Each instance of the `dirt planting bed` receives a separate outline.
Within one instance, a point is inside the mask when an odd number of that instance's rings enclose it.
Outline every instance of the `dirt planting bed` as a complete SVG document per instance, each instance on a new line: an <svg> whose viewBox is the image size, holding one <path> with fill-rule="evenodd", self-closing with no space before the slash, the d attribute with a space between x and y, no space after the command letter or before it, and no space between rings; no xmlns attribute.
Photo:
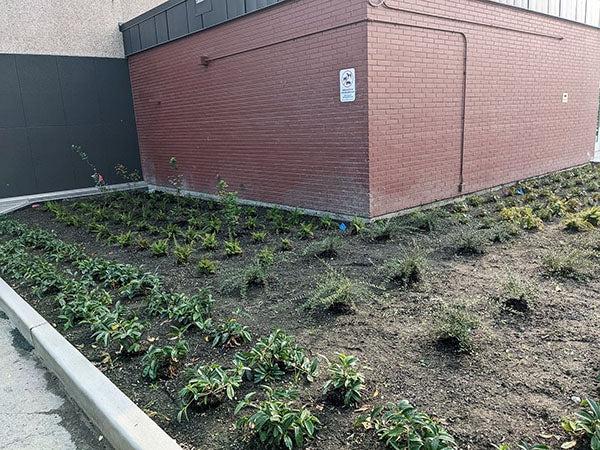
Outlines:
<svg viewBox="0 0 600 450"><path fill-rule="evenodd" d="M243 421L267 395L263 387L299 390L294 408L308 410L320 422L301 444L308 448L328 450L384 448L390 420L378 415L365 419L376 406L407 400L455 439L444 447L422 446L428 448L486 449L502 443L528 442L556 448L590 447L584 431L565 432L560 421L587 407L580 400L598 398L600 322L600 168L590 166L522 183L448 206L366 226L359 219L344 224L299 214L237 206L235 193L221 186L221 203L154 193L138 192L107 194L91 199L34 205L0 220L0 275L6 280L184 448L219 449L266 448L274 447L253 434L257 427ZM248 362L248 351L278 328L294 339L303 354L293 362L277 361L281 373L261 378L261 371ZM365 382L358 389L362 399L345 407L334 394L323 394L323 385L330 377L329 364L335 364L338 353L355 356ZM228 376L241 376L230 399L225 391L197 403L180 394L198 366L207 368L218 363ZM148 351L175 346L183 340L188 348L159 367L155 379L148 375ZM97 288L95 295L106 299L103 319L96 319L87 305L74 309L79 293ZM230 320L251 335L228 336L217 331ZM139 272L111 275L111 262L132 265ZM155 291L183 294L183 303L170 297L161 305ZM180 308L201 289L198 309ZM248 407L233 413L240 400L253 391ZM79 252L56 243L78 244ZM318 372L308 365L315 359L320 363ZM300 446L294 438L281 444ZM107 260L100 270L92 265ZM187 414L178 414L188 402Z"/></svg>

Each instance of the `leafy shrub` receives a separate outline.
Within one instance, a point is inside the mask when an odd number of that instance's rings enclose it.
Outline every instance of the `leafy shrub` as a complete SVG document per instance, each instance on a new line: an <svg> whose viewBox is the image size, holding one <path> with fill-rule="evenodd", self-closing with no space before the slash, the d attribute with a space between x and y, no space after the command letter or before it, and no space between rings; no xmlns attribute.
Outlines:
<svg viewBox="0 0 600 450"><path fill-rule="evenodd" d="M514 207L503 208L500 213L500 217L504 220L526 230L538 230L543 228L543 222L539 217L538 218L530 207L520 207L516 206Z"/></svg>
<svg viewBox="0 0 600 450"><path fill-rule="evenodd" d="M152 254L157 257L164 256L167 254L168 248L168 240L166 239L164 240L160 240L155 242L151 244L150 249Z"/></svg>
<svg viewBox="0 0 600 450"><path fill-rule="evenodd" d="M294 338L278 329L265 338L260 339L250 351L235 354L236 363L246 368L246 377L258 383L282 379L285 374L291 372L297 377L301 375L312 382L318 373L318 359L311 360L306 354L306 350L296 344Z"/></svg>
<svg viewBox="0 0 600 450"><path fill-rule="evenodd" d="M490 228L489 236L491 241L497 243L504 243L509 241L513 239L521 233L521 229L513 224L506 222L502 222L497 224L496 224Z"/></svg>
<svg viewBox="0 0 600 450"><path fill-rule="evenodd" d="M216 232L211 232L213 233L206 233L200 236L201 243L202 247L206 250L213 250L217 248L218 246L218 242Z"/></svg>
<svg viewBox="0 0 600 450"><path fill-rule="evenodd" d="M590 231L600 226L600 206L595 206L571 215L566 218L563 224L566 229L570 231Z"/></svg>
<svg viewBox="0 0 600 450"><path fill-rule="evenodd" d="M199 273L204 274L215 274L217 270L219 264L215 261L207 258L202 258L204 259L199 260L196 266L197 269Z"/></svg>
<svg viewBox="0 0 600 450"><path fill-rule="evenodd" d="M198 367L194 370L185 387L181 389L179 395L182 405L177 417L180 422L184 416L188 419L188 408L193 405L206 406L217 404L221 402L226 398L233 400L235 396L235 390L241 385L242 377L240 368L226 369L218 364L213 364Z"/></svg>
<svg viewBox="0 0 600 450"><path fill-rule="evenodd" d="M165 369L169 376L173 376L174 368L179 361L187 356L189 349L186 341L180 340L173 346L168 346L160 347L152 345L148 350L142 359L143 369L143 376L153 380L157 379L161 370Z"/></svg>
<svg viewBox="0 0 600 450"><path fill-rule="evenodd" d="M311 222L302 222L298 231L299 236L303 239L310 239L314 238L315 227L313 223Z"/></svg>
<svg viewBox="0 0 600 450"><path fill-rule="evenodd" d="M201 289L195 294L190 296L180 293L171 294L167 300L167 314L170 319L174 319L183 324L193 324L202 330L204 327L204 323L210 315L214 301L211 293L206 289Z"/></svg>
<svg viewBox="0 0 600 450"><path fill-rule="evenodd" d="M354 406L359 404L362 399L362 392L364 388L364 377L357 369L358 359L353 356L340 353L337 356L337 362L330 365L328 370L329 374L329 378L326 382L323 388L324 395L333 394L336 401L340 401L346 406Z"/></svg>
<svg viewBox="0 0 600 450"><path fill-rule="evenodd" d="M241 324L234 318L233 318L211 330L211 335L213 347L221 346L228 347L237 347L252 340L252 338L248 327Z"/></svg>
<svg viewBox="0 0 600 450"><path fill-rule="evenodd" d="M561 423L562 426L565 431L576 436L585 436L589 441L591 450L600 450L600 404L592 399L587 399L582 402L583 408L575 415L575 419L563 419Z"/></svg>
<svg viewBox="0 0 600 450"><path fill-rule="evenodd" d="M416 249L405 252L400 258L396 258L386 261L378 271L385 281L406 288L416 284L422 281L425 272L427 268L427 261L422 251Z"/></svg>
<svg viewBox="0 0 600 450"><path fill-rule="evenodd" d="M368 417L361 417L358 422L367 429L374 429L380 441L384 442L387 448L395 450L455 450L457 446L452 436L440 425L425 413L418 410L405 399L397 403L390 403L384 406L375 408Z"/></svg>
<svg viewBox="0 0 600 450"><path fill-rule="evenodd" d="M132 317L128 319L123 318L118 307L114 310L103 317L96 318L92 323L92 327L95 331L92 336L98 341L103 343L105 347L109 346L111 342L115 342L120 347L118 353L124 352L130 354L138 353L141 349L141 339L145 326L137 317Z"/></svg>
<svg viewBox="0 0 600 450"><path fill-rule="evenodd" d="M549 253L545 255L542 261L543 267L545 271L548 275L560 278L570 279L582 281L588 278L590 274L589 262L585 253L577 250L568 251L558 250Z"/></svg>
<svg viewBox="0 0 600 450"><path fill-rule="evenodd" d="M251 233L251 237L254 242L264 242L266 238L267 234L265 231L257 231Z"/></svg>
<svg viewBox="0 0 600 450"><path fill-rule="evenodd" d="M340 273L330 269L318 279L312 295L305 304L306 308L313 309L328 310L336 312L345 312L354 310L356 304L371 299L372 295L368 286L361 282L353 280Z"/></svg>
<svg viewBox="0 0 600 450"><path fill-rule="evenodd" d="M306 246L302 253L305 256L315 256L321 258L333 258L338 256L339 252L344 244L342 239L338 236L334 235L335 236L329 236L317 241L311 243Z"/></svg>
<svg viewBox="0 0 600 450"><path fill-rule="evenodd" d="M243 252L241 245L237 239L232 239L225 241L224 248L225 254L228 256L238 256L242 254Z"/></svg>
<svg viewBox="0 0 600 450"><path fill-rule="evenodd" d="M252 415L243 417L238 420L237 425L240 429L252 434L260 443L260 448L284 448L291 450L304 447L306 441L315 437L316 432L320 425L319 419L303 406L297 404L298 392L294 390L274 390L265 386L266 398L261 401L254 400L255 392L248 394L237 406L235 410L236 415L245 409L249 408L255 411Z"/></svg>
<svg viewBox="0 0 600 450"><path fill-rule="evenodd" d="M470 353L473 349L473 332L479 326L479 321L475 315L467 310L465 306L457 304L455 305L445 306L439 313L436 318L434 328L434 334L438 342L451 350L459 352Z"/></svg>
<svg viewBox="0 0 600 450"><path fill-rule="evenodd" d="M179 244L175 240L175 245L173 250L173 254L176 258L177 264L183 265L188 263L194 251L193 245L189 244Z"/></svg>

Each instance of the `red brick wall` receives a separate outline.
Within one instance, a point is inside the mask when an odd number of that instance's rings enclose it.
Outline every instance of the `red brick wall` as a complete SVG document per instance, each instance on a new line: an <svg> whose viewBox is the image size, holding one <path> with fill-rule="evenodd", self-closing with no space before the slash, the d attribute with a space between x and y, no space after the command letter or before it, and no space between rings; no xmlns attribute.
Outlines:
<svg viewBox="0 0 600 450"><path fill-rule="evenodd" d="M465 0L432 2L425 0L386 0L391 7L418 11L432 16L395 11L382 7L369 9L369 85L370 178L371 216L378 216L405 208L458 195L462 131L463 71L466 55L466 83L464 133L464 192L472 192L508 182L588 162L593 153L600 81L600 30L484 1ZM569 103L562 103L562 92L569 93Z"/></svg>
<svg viewBox="0 0 600 450"><path fill-rule="evenodd" d="M463 189L465 193L587 162L593 153L600 81L600 30L480 0L386 0L391 7L416 11L420 14L368 6L367 0L290 0L272 8L130 57L131 76L144 175L151 184L168 185L170 156L177 156L187 189L212 193L218 177L224 178L244 198L320 210L374 217L459 194L462 153ZM357 102L339 103L338 70L355 66L358 83ZM201 55L213 58L237 52L243 53L200 65ZM563 92L569 92L569 103L561 103Z"/></svg>
<svg viewBox="0 0 600 450"><path fill-rule="evenodd" d="M362 0L304 0L292 1L130 57L130 67L144 176L151 183L168 186L170 156L176 156L183 175L185 188L203 192L214 192L218 176L224 178L243 198L320 210L369 215L368 176L368 121L367 108L366 3ZM358 82L357 102L343 104L339 102L339 69L356 67ZM251 49L290 38L354 22L360 23L256 50ZM241 51L245 53L214 61L204 68L199 62L202 54L213 58Z"/></svg>

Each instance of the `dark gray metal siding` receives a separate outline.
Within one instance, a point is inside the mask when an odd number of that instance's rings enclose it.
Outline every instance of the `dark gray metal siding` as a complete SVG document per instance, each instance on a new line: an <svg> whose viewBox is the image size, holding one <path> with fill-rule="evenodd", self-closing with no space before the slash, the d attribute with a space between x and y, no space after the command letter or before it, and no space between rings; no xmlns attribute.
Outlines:
<svg viewBox="0 0 600 450"><path fill-rule="evenodd" d="M123 35L125 54L130 55L202 30L234 19L282 2L286 0L170 0L120 26Z"/></svg>
<svg viewBox="0 0 600 450"><path fill-rule="evenodd" d="M109 183L123 182L114 173L114 165L121 163L132 169L140 170L139 154L127 60L121 59L30 55L0 54L0 198L93 186L90 170L71 149L71 144L80 145Z"/></svg>

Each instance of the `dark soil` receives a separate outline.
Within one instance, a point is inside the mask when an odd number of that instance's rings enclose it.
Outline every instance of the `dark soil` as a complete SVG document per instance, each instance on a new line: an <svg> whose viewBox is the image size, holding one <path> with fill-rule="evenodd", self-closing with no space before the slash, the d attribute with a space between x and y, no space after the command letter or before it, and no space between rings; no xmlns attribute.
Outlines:
<svg viewBox="0 0 600 450"><path fill-rule="evenodd" d="M83 229L64 226L43 208L27 208L11 216L27 224L54 230L63 241L82 243L89 254L142 266L158 275L174 290L189 293L200 287L210 287L217 298L214 315L217 320L227 319L239 308L241 322L250 326L254 338L266 335L278 327L293 335L314 355L325 355L331 360L338 351L359 357L368 385L364 408L390 401L406 399L441 420L463 449L489 449L493 443L527 441L545 443L556 449L566 438L560 427L560 419L578 409L571 397L597 397L598 351L600 340L600 276L598 255L592 258L592 277L585 283L546 277L540 260L547 252L560 248L583 248L591 234L568 234L555 222L537 233L526 232L508 243L489 245L484 255L458 256L448 249L458 230L478 228L478 221L492 206L475 207L460 220L450 219L433 233L401 231L389 240L375 243L358 236L346 236L339 256L325 260L300 256L306 242L293 235L294 252L279 252L272 284L250 289L247 298L218 294L227 277L247 266L264 245L279 246L279 236L270 232L266 243L254 244L246 234L241 240L245 256L226 258L221 249L214 252L197 251L193 261L205 256L218 260L220 267L217 276L199 276L192 263L180 267L171 256L156 259L147 251L117 247L98 240ZM186 448L219 449L258 448L246 445L234 427L234 401L191 412L189 422L177 423L178 392L185 383L183 368L216 362L228 365L237 349L213 349L199 332L189 332L190 354L175 377L151 383L142 378L141 356L129 357L108 353L94 342L87 327L79 326L64 335L161 426ZM320 394L326 371L323 363L319 381L302 387L302 399L324 424L309 448L325 450L381 448L372 435L352 427L360 413L331 403ZM316 279L329 266L373 285L377 298L359 305L352 314L330 312L312 313L302 307L314 288ZM466 303L482 322L475 335L475 352L463 355L438 344L433 334L434 318L440 306L458 301ZM430 268L423 282L408 290L383 288L376 272L380 265L414 243L429 250ZM527 314L516 314L494 301L508 275L513 273L536 284L538 299L526 305L508 305ZM22 289L20 293L58 329L62 329L56 304L35 298ZM166 343L171 323L152 320L147 337L158 337L158 343ZM145 319L142 302L129 304ZM257 387L246 383L237 398ZM316 238L337 232L320 230ZM113 224L113 230L126 228Z"/></svg>

